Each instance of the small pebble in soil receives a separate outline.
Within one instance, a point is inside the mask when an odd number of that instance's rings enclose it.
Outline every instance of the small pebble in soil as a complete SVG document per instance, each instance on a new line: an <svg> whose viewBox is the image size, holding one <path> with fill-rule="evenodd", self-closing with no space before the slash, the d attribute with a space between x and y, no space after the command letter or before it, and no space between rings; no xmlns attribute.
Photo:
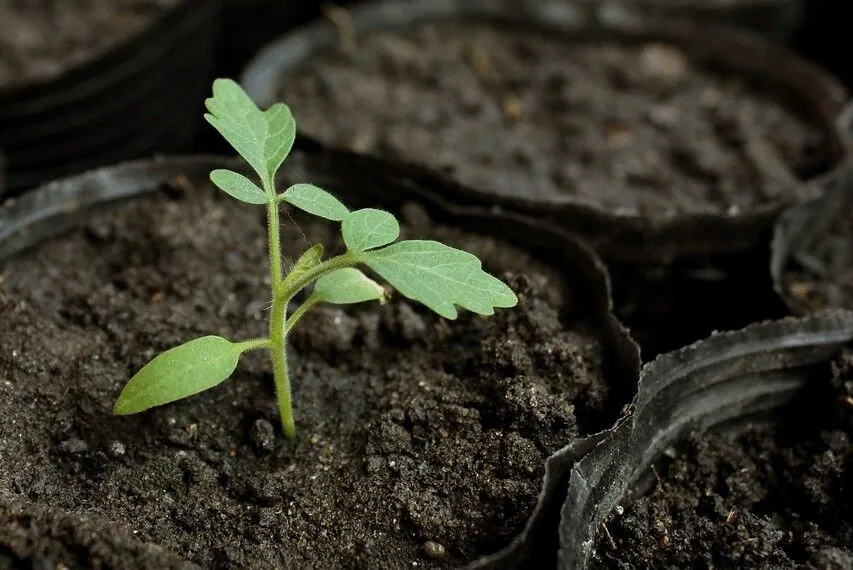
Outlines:
<svg viewBox="0 0 853 570"><path fill-rule="evenodd" d="M659 80L669 83L676 83L686 74L688 67L688 63L684 54L680 49L670 46L659 44L654 44L644 47L641 53L641 63L646 74Z"/></svg>
<svg viewBox="0 0 853 570"><path fill-rule="evenodd" d="M76 455L84 453L88 450L88 446L86 442L77 438L73 438L66 440L59 444L59 450L64 453L71 455Z"/></svg>
<svg viewBox="0 0 853 570"><path fill-rule="evenodd" d="M111 456L115 457L119 457L125 455L126 451L125 445L118 441L114 441L109 444L108 449Z"/></svg>
<svg viewBox="0 0 853 570"><path fill-rule="evenodd" d="M251 426L249 435L253 448L259 453L266 453L272 451L275 445L275 435L274 428L270 422L264 419L257 419Z"/></svg>
<svg viewBox="0 0 853 570"><path fill-rule="evenodd" d="M426 555L431 558L441 558L445 556L446 551L443 545L437 542L433 541L428 541L424 543L423 549Z"/></svg>

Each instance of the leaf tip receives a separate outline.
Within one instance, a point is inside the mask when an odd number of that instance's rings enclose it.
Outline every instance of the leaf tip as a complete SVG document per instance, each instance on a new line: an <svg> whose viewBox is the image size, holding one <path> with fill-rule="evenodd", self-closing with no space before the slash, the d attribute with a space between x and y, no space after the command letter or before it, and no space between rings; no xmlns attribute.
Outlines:
<svg viewBox="0 0 853 570"><path fill-rule="evenodd" d="M144 410L135 410L130 404L127 399L123 397L123 392L114 405L112 411L113 415L120 416L130 415Z"/></svg>

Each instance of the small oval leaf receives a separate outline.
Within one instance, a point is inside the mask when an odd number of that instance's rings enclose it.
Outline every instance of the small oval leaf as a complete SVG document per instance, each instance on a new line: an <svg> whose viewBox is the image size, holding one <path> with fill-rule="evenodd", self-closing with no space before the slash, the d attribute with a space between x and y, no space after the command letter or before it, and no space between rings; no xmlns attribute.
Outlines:
<svg viewBox="0 0 853 570"><path fill-rule="evenodd" d="M380 285L355 268L342 268L321 276L316 282L314 287L313 296L322 302L337 304L350 304L376 300L383 301L386 297L386 292Z"/></svg>
<svg viewBox="0 0 853 570"><path fill-rule="evenodd" d="M241 352L240 348L226 339L216 336L205 336L165 351L153 359L131 378L122 391L112 411L117 415L124 415L136 413L193 395L215 386L229 377L237 366Z"/></svg>
<svg viewBox="0 0 853 570"><path fill-rule="evenodd" d="M301 183L290 187L280 195L281 199L300 209L316 216L335 221L341 221L349 214L349 210L336 198L331 194L320 188L311 184Z"/></svg>
<svg viewBox="0 0 853 570"><path fill-rule="evenodd" d="M234 198L247 203L259 205L268 203L269 199L265 192L245 176L233 171L224 169L218 169L210 172L210 180L219 188Z"/></svg>
<svg viewBox="0 0 853 570"><path fill-rule="evenodd" d="M387 245L399 237L400 227L396 218L390 212L371 208L367 208L352 212L343 219L342 232L345 244L350 251L359 252Z"/></svg>

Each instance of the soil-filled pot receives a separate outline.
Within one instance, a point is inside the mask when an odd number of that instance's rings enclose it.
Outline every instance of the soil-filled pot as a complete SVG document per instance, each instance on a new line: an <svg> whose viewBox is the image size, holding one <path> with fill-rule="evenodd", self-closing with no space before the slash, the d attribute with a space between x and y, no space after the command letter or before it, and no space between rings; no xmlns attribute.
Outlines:
<svg viewBox="0 0 853 570"><path fill-rule="evenodd" d="M850 567L853 532L849 483L853 466L850 441L853 433L849 343L853 340L853 312L834 311L799 319L792 318L752 325L740 331L720 334L662 357L644 366L636 399L628 416L572 469L560 531L560 568L808 567ZM831 566L831 560L842 560L842 566Z"/></svg>
<svg viewBox="0 0 853 570"><path fill-rule="evenodd" d="M517 9L499 2L423 1L371 4L352 10L345 26L322 22L286 36L259 53L241 77L245 88L263 106L282 99L293 108L301 133L335 147L411 163L442 172L462 184L452 201L490 205L530 213L581 234L606 256L630 261L653 260L740 250L754 244L783 206L804 200L802 181L834 167L849 144L834 124L846 98L844 89L828 75L783 49L754 35L678 21L612 23L578 16L555 19L547 4L520 4Z"/></svg>
<svg viewBox="0 0 853 570"><path fill-rule="evenodd" d="M193 141L199 124L197 107L211 81L222 0L121 0L90 0L86 2L57 3L49 1L27 2L0 0L0 17L4 30L0 43L0 141L9 156L9 192L16 193L47 180L122 159L151 153L182 150Z"/></svg>
<svg viewBox="0 0 853 570"><path fill-rule="evenodd" d="M264 210L237 203L207 185L206 173L227 159L173 159L154 163L132 163L64 180L27 194L0 213L0 258L4 259L0 309L2 313L0 424L0 560L148 568L181 560L207 568L242 567L260 568L513 567L531 555L556 557L556 516L572 462L597 442L633 395L639 370L636 348L610 313L607 277L591 253L568 236L511 216L406 204L399 209L405 236L432 237L473 252L519 294L519 305L484 319L467 313L448 322L399 297L382 306L318 307L288 336L298 439L282 438L267 356L249 353L228 382L197 397L132 417L112 417L109 411L125 380L157 352L204 333L246 338L264 335L268 292ZM325 161L321 156L293 153L283 183L310 180L334 192L347 204L395 207L412 195L403 183ZM333 251L340 230L332 223L290 212L283 216L284 250L291 256L317 241ZM72 228L63 237L46 242L47 236Z"/></svg>
<svg viewBox="0 0 853 570"><path fill-rule="evenodd" d="M709 22L753 30L763 35L780 41L788 38L798 28L804 11L803 0L596 0L581 0L581 3L587 2L598 10L598 17L606 19L643 19L651 16L655 17L688 19L702 23Z"/></svg>
<svg viewBox="0 0 853 570"><path fill-rule="evenodd" d="M780 217L776 224L772 246L770 267L775 289L792 311L798 314L808 314L824 308L836 308L853 309L853 222L850 215L853 204L853 165L849 165L813 183L821 188L823 196L810 202L793 206Z"/></svg>
<svg viewBox="0 0 853 570"><path fill-rule="evenodd" d="M333 18L338 14L345 14L334 9L331 4L325 4L311 0L292 0L285 2L277 0L225 0L223 15L224 21L228 22L228 32L220 37L220 74L232 76L239 72L240 68L265 44L295 27L318 17L324 12ZM333 4L339 7L349 4L352 0L339 0Z"/></svg>

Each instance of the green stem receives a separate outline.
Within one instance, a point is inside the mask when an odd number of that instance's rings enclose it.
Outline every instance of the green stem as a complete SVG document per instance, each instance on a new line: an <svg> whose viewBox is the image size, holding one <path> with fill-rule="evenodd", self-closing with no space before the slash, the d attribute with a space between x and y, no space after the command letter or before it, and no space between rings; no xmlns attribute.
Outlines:
<svg viewBox="0 0 853 570"><path fill-rule="evenodd" d="M287 335L299 319L310 309L320 302L318 298L312 295L307 299L288 317L284 326L284 334Z"/></svg>
<svg viewBox="0 0 853 570"><path fill-rule="evenodd" d="M266 348L270 348L270 338L257 338L255 339L250 339L243 341L235 343L235 344L242 352Z"/></svg>
<svg viewBox="0 0 853 570"><path fill-rule="evenodd" d="M277 398L284 435L289 439L294 439L296 434L291 401L291 391L288 374L286 351L286 337L284 329L286 320L286 312L287 302L283 300L281 296L276 296L273 301L270 322L270 350Z"/></svg>
<svg viewBox="0 0 853 570"><path fill-rule="evenodd" d="M300 291L308 285L323 275L337 269L354 266L360 263L360 259L354 254L350 252L333 257L313 267L302 274L291 284L290 284L280 292L281 296L288 302Z"/></svg>
<svg viewBox="0 0 853 570"><path fill-rule="evenodd" d="M280 225L278 214L278 202L275 198L274 181L266 180L263 186L270 200L267 205L268 221L268 236L273 298L269 326L269 347L273 368L275 388L284 435L289 439L295 438L296 433L291 401L291 390L288 375L284 328L287 317L287 300L281 293L283 279L281 254Z"/></svg>
<svg viewBox="0 0 853 570"><path fill-rule="evenodd" d="M278 203L274 198L274 188L272 182L265 182L264 185L267 195L271 197L267 205L268 231L269 252L271 267L271 277L274 294L280 288L283 277L281 253L280 232L280 222L278 214Z"/></svg>

